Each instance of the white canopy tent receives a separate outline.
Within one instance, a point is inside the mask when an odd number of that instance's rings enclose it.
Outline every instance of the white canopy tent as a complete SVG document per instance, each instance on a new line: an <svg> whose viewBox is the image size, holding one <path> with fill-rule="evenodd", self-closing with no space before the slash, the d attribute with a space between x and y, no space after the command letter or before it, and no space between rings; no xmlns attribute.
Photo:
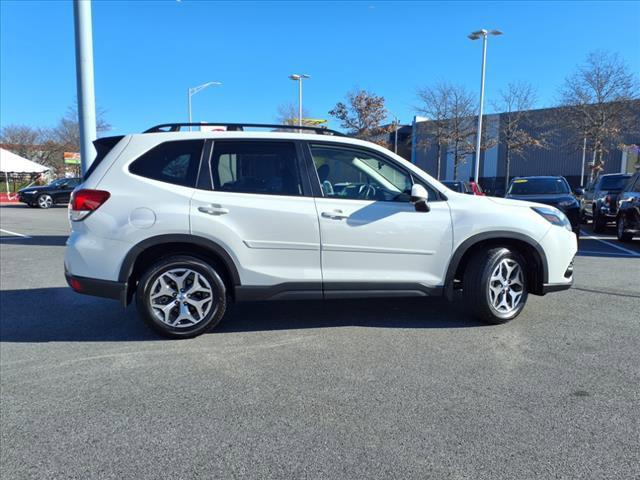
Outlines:
<svg viewBox="0 0 640 480"><path fill-rule="evenodd" d="M9 186L9 175L19 175L38 174L49 170L49 168L15 154L7 150L0 148L0 174L4 175L6 186L7 196L10 197Z"/></svg>

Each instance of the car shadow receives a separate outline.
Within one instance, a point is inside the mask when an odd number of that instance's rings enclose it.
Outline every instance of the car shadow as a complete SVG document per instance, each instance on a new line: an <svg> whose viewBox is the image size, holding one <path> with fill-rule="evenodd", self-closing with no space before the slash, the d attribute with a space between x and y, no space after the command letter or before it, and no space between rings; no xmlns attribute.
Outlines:
<svg viewBox="0 0 640 480"><path fill-rule="evenodd" d="M396 299L354 300L258 302L234 305L218 327L211 334L224 334L244 332L318 328L355 327L412 329L467 328L484 326L442 299ZM0 342L54 342L155 341L164 339L148 328L138 317L134 305L124 309L115 301L76 294L68 287L16 290L5 290L0 292Z"/></svg>
<svg viewBox="0 0 640 480"><path fill-rule="evenodd" d="M45 246L65 246L68 236L69 235L39 235L35 236L22 237L14 236L0 236L0 244L7 245Z"/></svg>

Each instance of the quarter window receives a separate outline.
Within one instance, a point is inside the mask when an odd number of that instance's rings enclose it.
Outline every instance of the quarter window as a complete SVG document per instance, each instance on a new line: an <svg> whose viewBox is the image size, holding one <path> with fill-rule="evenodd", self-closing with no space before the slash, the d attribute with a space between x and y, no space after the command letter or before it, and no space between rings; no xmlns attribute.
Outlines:
<svg viewBox="0 0 640 480"><path fill-rule="evenodd" d="M214 189L222 191L274 195L298 196L303 194L298 165L298 160L294 143L288 142L238 141L215 141L211 164L211 170Z"/></svg>
<svg viewBox="0 0 640 480"><path fill-rule="evenodd" d="M204 140L183 140L161 143L140 157L130 165L129 171L134 174L168 183L191 187L195 186L198 169Z"/></svg>

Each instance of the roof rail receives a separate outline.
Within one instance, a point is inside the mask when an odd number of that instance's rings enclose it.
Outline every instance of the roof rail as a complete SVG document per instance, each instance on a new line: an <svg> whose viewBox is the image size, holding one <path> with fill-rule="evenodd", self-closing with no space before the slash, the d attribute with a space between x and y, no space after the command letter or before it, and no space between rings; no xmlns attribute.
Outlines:
<svg viewBox="0 0 640 480"><path fill-rule="evenodd" d="M270 124L248 123L203 122L202 122L200 123L171 123L156 125L143 132L144 133L173 132L179 132L182 127L190 127L213 126L225 127L227 131L244 131L244 127L251 127L268 128L282 130L307 130L319 134L339 136L347 136L340 132L322 127L308 126Z"/></svg>

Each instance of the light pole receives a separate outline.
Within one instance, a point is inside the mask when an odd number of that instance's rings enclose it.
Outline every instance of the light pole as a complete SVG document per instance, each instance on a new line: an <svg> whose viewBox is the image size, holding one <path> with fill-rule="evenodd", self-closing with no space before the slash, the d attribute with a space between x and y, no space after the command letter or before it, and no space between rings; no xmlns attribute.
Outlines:
<svg viewBox="0 0 640 480"><path fill-rule="evenodd" d="M475 174L474 178L476 183L479 184L480 164L480 153L482 133L482 123L483 109L484 95L485 79L486 59L487 39L489 35L497 36L502 34L502 32L497 30L487 31L485 28L467 35L470 40L476 40L482 38L483 42L481 77L481 82L480 99L478 120L477 129L476 152L475 159Z"/></svg>
<svg viewBox="0 0 640 480"><path fill-rule="evenodd" d="M93 58L91 0L76 0L73 2L74 14L76 59L78 110L80 137L81 170L84 175L93 162L96 152L92 142L97 138L96 126Z"/></svg>
<svg viewBox="0 0 640 480"><path fill-rule="evenodd" d="M289 76L289 80L290 79L298 82L299 106L298 104L298 126L302 126L303 109L302 104L302 83L303 79L307 79L311 78L310 75L304 74L293 74Z"/></svg>
<svg viewBox="0 0 640 480"><path fill-rule="evenodd" d="M399 122L397 116L394 116L395 129L394 138L394 153L397 154L398 138L398 134Z"/></svg>
<svg viewBox="0 0 640 480"><path fill-rule="evenodd" d="M223 83L215 81L211 81L196 87L188 88L188 120L190 125L192 122L192 102L191 97L197 93L211 86L219 86ZM189 127L189 131L193 131L191 125Z"/></svg>

